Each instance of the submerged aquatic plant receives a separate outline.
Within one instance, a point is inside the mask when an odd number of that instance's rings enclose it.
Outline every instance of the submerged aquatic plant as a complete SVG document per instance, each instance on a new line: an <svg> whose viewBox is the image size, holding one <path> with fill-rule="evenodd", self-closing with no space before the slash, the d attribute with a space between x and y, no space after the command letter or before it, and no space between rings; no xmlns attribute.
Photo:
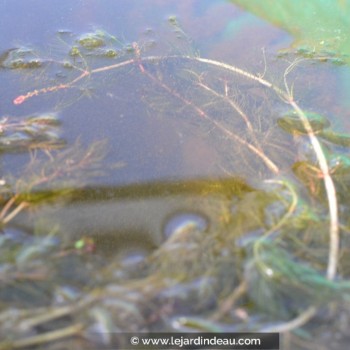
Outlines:
<svg viewBox="0 0 350 350"><path fill-rule="evenodd" d="M98 142L92 143L87 149L83 149L78 140L76 144L63 150L55 150L45 149L45 158L39 158L35 152L30 162L24 170L24 175L19 179L9 175L4 178L1 190L1 202L2 208L0 212L0 221L1 225L6 225L17 215L23 210L36 204L41 204L49 201L62 199L72 192L73 189L84 185L84 180L88 179L101 173L100 165L105 153L105 142Z"/></svg>
<svg viewBox="0 0 350 350"><path fill-rule="evenodd" d="M324 275L322 271L318 271L307 263L292 257L284 248L279 246L274 242L262 239L253 244L253 249L252 258L248 258L245 269L245 275L248 282L248 290L252 297L253 301L257 303L262 310L266 310L272 314L288 319L292 316L296 316L310 306L322 306L327 304L332 301L339 301L343 298L349 298L350 286L350 281L331 281Z"/></svg>
<svg viewBox="0 0 350 350"><path fill-rule="evenodd" d="M35 115L19 119L11 117L5 117L0 120L0 152L17 152L26 151L30 149L51 149L64 147L65 141L61 139L58 132L58 128L60 125L60 121L56 115L48 112L47 114Z"/></svg>
<svg viewBox="0 0 350 350"><path fill-rule="evenodd" d="M339 276L338 270L348 271L339 258L347 249L340 246L340 226L347 227L348 222L339 215L338 202L343 203L336 189L348 187L348 159L337 149L338 145L348 147L348 135L337 134L326 117L301 109L294 96L294 88L287 78L301 62L296 60L285 69L281 86L271 82L262 75L257 75L230 64L189 54L170 54L166 56L145 55L140 44L122 45L115 37L98 31L77 37L61 35L67 45L71 40L66 61L52 61L70 72L59 84L41 87L18 96L13 101L16 106L47 93L59 93L78 86L87 78L103 77L103 73L122 72L126 68L138 84L153 86L141 96L153 114L158 115L175 111L199 125L205 135L210 135L230 162L226 172L232 176L239 168L241 176L254 179L251 184L228 188L221 207L212 208L216 219L202 229L190 224L177 230L150 254L132 267L126 268L122 261L117 259L109 265L94 271L90 290L79 294L79 302L69 300L65 306L26 315L25 322L20 315L12 323L17 326L24 321L33 333L44 324L64 316L68 319L59 330L29 337L22 341L10 340L9 349L44 343L46 339L55 340L78 334L88 339L97 329L111 332L131 330L129 319L135 320L135 330L176 330L188 327L197 330L279 330L287 332L304 325L323 307L334 301L347 301L350 286L346 276ZM47 159L30 163L25 177L12 182L13 197L4 201L1 218L5 226L22 208L19 203L31 204L63 197L63 192L41 191L54 181L57 188L75 186L77 179L86 176L86 169L99 172L101 144L97 143L87 150L78 148L47 152ZM101 53L100 49L117 50L119 54L106 56L116 59L115 63L96 67L90 57ZM27 119L24 131L35 135L39 117ZM281 102L291 110L272 119L271 110ZM300 155L293 143L307 143L309 152ZM170 18L170 23L177 28L177 35L184 35L175 18ZM72 251L59 247L61 260ZM253 92L242 91L239 84L251 86ZM114 342L110 338L101 340L104 345ZM17 207L9 214L10 208L16 203ZM277 325L269 327L272 319ZM74 323L74 319L85 320Z"/></svg>

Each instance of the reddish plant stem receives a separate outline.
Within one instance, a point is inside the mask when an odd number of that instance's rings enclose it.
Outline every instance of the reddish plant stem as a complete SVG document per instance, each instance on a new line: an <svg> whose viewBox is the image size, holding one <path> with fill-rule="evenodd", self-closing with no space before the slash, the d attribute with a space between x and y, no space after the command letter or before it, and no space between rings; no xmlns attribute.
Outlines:
<svg viewBox="0 0 350 350"><path fill-rule="evenodd" d="M279 168L259 149L231 131L227 129L224 125L213 119L203 110L184 97L176 91L172 89L161 81L155 77L145 69L141 62L138 62L142 73L146 75L149 78L156 84L160 86L170 94L174 96L188 106L194 109L200 117L207 120L229 137L249 148L253 153L257 155L274 174L279 174Z"/></svg>
<svg viewBox="0 0 350 350"><path fill-rule="evenodd" d="M54 92L63 89L67 89L73 86L73 84L87 76L91 74L89 71L83 71L83 73L75 79L69 83L65 84L61 84L49 87L31 91L24 95L21 95L15 98L13 101L14 104L17 105L21 104L30 98L36 96L46 93L50 92Z"/></svg>

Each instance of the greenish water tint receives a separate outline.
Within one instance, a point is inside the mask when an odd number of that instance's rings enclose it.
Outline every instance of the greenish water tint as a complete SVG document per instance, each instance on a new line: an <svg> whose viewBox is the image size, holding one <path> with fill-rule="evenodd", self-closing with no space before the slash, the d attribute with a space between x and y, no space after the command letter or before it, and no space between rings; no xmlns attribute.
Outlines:
<svg viewBox="0 0 350 350"><path fill-rule="evenodd" d="M336 56L349 64L348 57L350 54L350 43L347 32L349 26L350 2L346 0L344 1L320 0L309 1L306 3L301 0L284 0L276 2L272 0L268 0L263 2L256 0L248 1L233 0L232 2L244 8L260 17L289 32L295 38L295 46L299 47L299 53L313 56L319 54L327 56Z"/></svg>
<svg viewBox="0 0 350 350"><path fill-rule="evenodd" d="M280 52L281 56L286 53L294 52L299 57L306 59L314 59L323 62L329 62L336 66L345 66L343 70L340 67L339 77L341 84L341 89L337 92L341 98L340 103L347 108L349 107L349 86L348 82L350 57L350 40L347 34L349 25L350 11L350 2L347 0L342 1L322 0L316 0L305 2L301 0L284 0L276 2L272 0L263 1L249 0L251 1L232 0L232 3L236 4L258 17L287 32L292 36L293 42L291 46L286 43L283 51Z"/></svg>

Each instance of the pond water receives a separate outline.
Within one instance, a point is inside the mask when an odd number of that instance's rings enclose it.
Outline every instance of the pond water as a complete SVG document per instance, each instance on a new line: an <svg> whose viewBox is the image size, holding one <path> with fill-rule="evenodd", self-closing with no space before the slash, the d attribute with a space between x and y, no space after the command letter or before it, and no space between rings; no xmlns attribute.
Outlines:
<svg viewBox="0 0 350 350"><path fill-rule="evenodd" d="M24 307L33 311L38 306L59 308L68 304L64 321L53 314L46 320L29 319L29 332L14 331L8 336L13 348L19 347L20 339L40 348L34 337L60 327L69 333L53 339L75 349L116 345L115 331L254 331L278 329L310 306L318 307L332 301L330 289L339 290L339 301L349 288L346 281L350 270L346 259L340 258L339 284L326 278L329 238L328 198L323 186L324 171L319 169L320 160L307 127L288 97L293 95L317 138L338 190L339 215L344 231L348 233L348 198L350 130L347 79L349 71L345 56L302 48L285 25L274 26L268 15L253 13L228 1L196 0L68 0L13 0L0 2L0 145L2 152L1 207L3 264L5 285L0 293L2 313ZM285 337L284 349L302 349L305 344L312 347L311 333L322 334L323 317L307 328ZM315 301L310 295L317 276L325 292ZM0 339L11 325L16 327L26 320L21 315L10 324L0 323ZM334 326L340 337L349 314L344 311L344 318ZM304 288L296 276L295 270L310 277ZM76 323L74 317L87 317L85 322ZM5 266L13 266L13 276L6 270ZM72 306L79 299L81 307Z"/></svg>
<svg viewBox="0 0 350 350"><path fill-rule="evenodd" d="M257 48L250 52L237 38L233 31L249 31L250 22L259 27L262 23L227 3L207 1L195 2L161 2L153 4L137 1L118 1L90 2L72 1L67 5L61 2L48 6L45 2L32 5L28 2L19 5L15 2L3 2L2 31L8 33L2 42L4 52L9 49L30 50L28 61L37 57L45 62L43 68L2 71L2 114L20 118L34 114L54 113L61 122L60 137L71 144L79 137L83 145L102 139L108 139L106 163L112 165L107 175L99 179L99 183L121 184L163 179L181 179L199 176L222 176L226 174L220 168L223 162L221 153L213 147L211 140L198 130L199 121L182 107L182 101L174 101L172 108L155 110L152 106L155 102L146 94L150 82L142 78L134 65L97 74L84 79L72 88L31 98L21 105L13 105L14 98L29 91L52 86L77 77L81 72L62 68L58 62L72 60L69 52L84 35L101 32L112 50L119 46L120 51L130 49L133 42L138 42L148 55L186 54L195 50L203 56L245 65L250 60L254 69L263 69L261 65L262 58L261 47L265 46L264 39L275 45L287 37L273 28L265 29L266 38L251 45ZM107 59L86 49L86 69L92 69L118 62L118 58ZM25 160L23 155L12 155L5 160L14 167ZM183 64L174 62L168 64L160 74L174 75L174 64ZM169 17L181 14L179 26L169 23ZM12 51L4 64L8 66L19 57ZM232 27L232 20L236 17L243 29ZM171 103L172 96L164 96L163 104ZM213 13L220 21L216 25L212 24ZM24 24L30 20L30 27Z"/></svg>

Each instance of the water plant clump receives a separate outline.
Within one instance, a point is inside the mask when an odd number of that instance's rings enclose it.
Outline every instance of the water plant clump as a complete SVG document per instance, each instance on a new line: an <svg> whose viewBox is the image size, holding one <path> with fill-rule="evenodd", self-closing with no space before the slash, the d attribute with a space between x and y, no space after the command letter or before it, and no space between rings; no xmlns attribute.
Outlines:
<svg viewBox="0 0 350 350"><path fill-rule="evenodd" d="M78 38L77 42L83 47L87 49L93 49L101 47L106 45L106 44L101 34L100 36L99 33L88 33Z"/></svg>
<svg viewBox="0 0 350 350"><path fill-rule="evenodd" d="M45 64L45 60L39 58L33 50L28 48L23 47L23 48L10 49L4 52L0 57L0 67L7 69L31 69L40 68Z"/></svg>
<svg viewBox="0 0 350 350"><path fill-rule="evenodd" d="M305 114L312 129L314 133L318 135L322 140L328 141L332 144L346 147L350 147L350 139L348 134L336 132L331 127L331 123L326 117L316 113L310 112L306 112ZM298 117L295 111L290 112L277 119L277 122L280 127L287 132L293 135L307 135L307 131L301 120Z"/></svg>
<svg viewBox="0 0 350 350"><path fill-rule="evenodd" d="M303 123L300 119L295 111L290 111L292 112L287 113L282 117L277 120L278 125L284 130L292 134L308 134ZM321 115L314 113L309 112L305 114L314 133L320 133L323 129L328 128L330 124L329 120L325 117Z"/></svg>
<svg viewBox="0 0 350 350"><path fill-rule="evenodd" d="M127 188L79 188L78 182L89 173L97 176L103 155L101 142L86 148L78 146L53 150L43 147L47 160L33 159L22 178L8 180L2 187L1 224L8 235L29 217L34 223L32 231L45 242L55 242L41 245L34 240L26 249L25 240L16 243L5 237L1 242L2 255L8 257L8 271L1 276L7 288L2 300L25 289L26 310L17 311L10 321L2 321L11 309L1 309L0 328L6 343L0 343L0 349L39 346L51 340L65 341L73 337L73 347L79 348L94 341L101 346L120 344L121 332L152 331L272 331L288 333L301 329L306 338L323 335L310 322L321 326L326 323L321 315L348 304L350 287L348 264L343 257L349 250L347 206L348 180L348 159L346 153L347 135L337 134L327 117L304 109L297 103L288 78L297 72L297 63L286 66L281 85L230 64L189 54L170 53L165 56L147 55L139 43L122 45L114 36L98 31L81 36L61 36L69 47L64 62L69 64L69 73L56 84L39 87L16 97L13 104L19 105L27 101L76 90L87 81L102 80L107 87L121 81L120 76L129 76L149 113L154 119L177 118L194 125L202 137L207 137L225 161L220 164L230 180L158 184ZM60 125L55 116L38 114L15 122L3 121L3 137L6 141L5 132L22 132L29 138L25 151L33 148L35 140L30 138L50 133ZM152 202L160 211L168 205L178 210L177 202L187 203L188 211L172 211L159 226L164 235L157 241L152 225L148 233L151 244L139 247L129 236L134 235L146 240L146 221L143 216ZM88 230L78 231L64 215L55 227L49 229L43 218L47 207L52 225L55 213L66 213L78 206L74 220L90 217L97 226L95 234ZM142 257L129 264L118 250L123 246L144 249ZM111 218L118 217L117 211L136 213L127 223L126 214L118 223L108 226L108 220L97 220L112 208ZM113 63L98 65L101 49L116 50ZM103 243L107 239L116 252L112 258L104 256ZM41 291L47 296L38 310L30 307ZM32 275L18 263L24 261L37 273ZM275 117L274 110L285 110L286 103L291 111ZM181 34L176 18L170 17L169 22ZM308 144L308 152L300 152L300 140ZM138 216L144 220L144 227L135 229ZM42 271L38 267L44 259L50 261ZM38 282L35 291L29 287L36 277ZM61 67L63 61L51 59L52 63ZM106 212L98 213L95 203ZM14 142L8 146L14 149L19 145ZM38 211L40 219L35 217L34 208ZM112 233L119 239L112 241Z"/></svg>

